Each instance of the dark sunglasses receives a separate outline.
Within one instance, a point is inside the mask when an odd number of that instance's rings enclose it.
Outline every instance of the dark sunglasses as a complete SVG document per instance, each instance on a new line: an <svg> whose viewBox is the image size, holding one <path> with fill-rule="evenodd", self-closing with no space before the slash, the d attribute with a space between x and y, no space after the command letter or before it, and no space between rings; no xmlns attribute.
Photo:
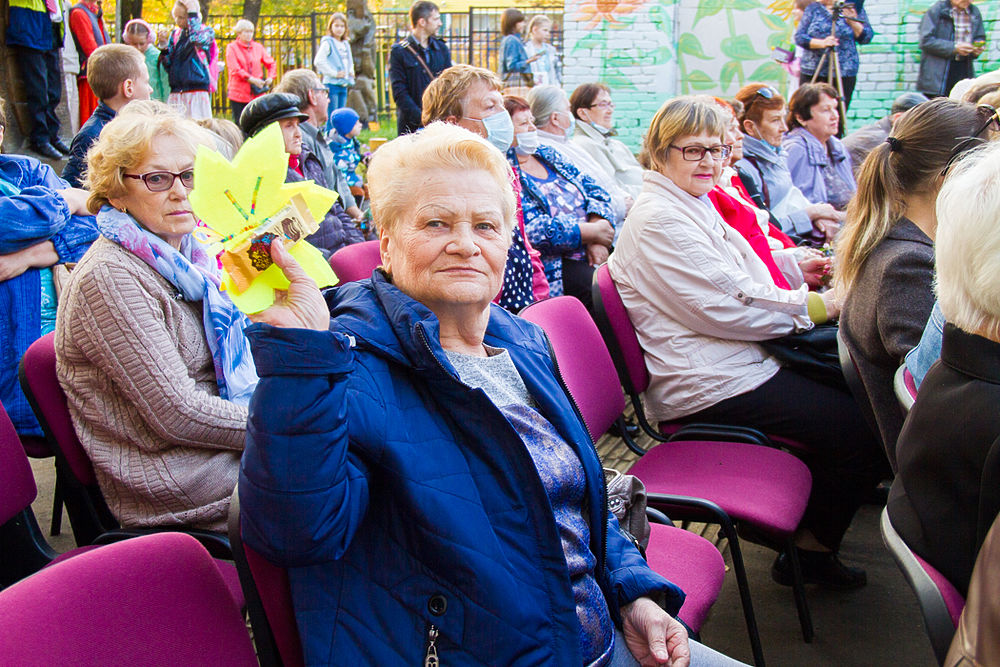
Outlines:
<svg viewBox="0 0 1000 667"><path fill-rule="evenodd" d="M990 139L980 136L988 130L1000 131L1000 111L989 105L982 104L977 107L977 111L986 118L985 122L977 131L974 135L965 138L957 144L953 150L951 155L942 172L943 174L947 174L953 164L961 157L970 150L983 144Z"/></svg>
<svg viewBox="0 0 1000 667"><path fill-rule="evenodd" d="M1000 111L989 105L985 104L977 105L977 111L985 116L987 119L981 128L972 136L978 137L984 133L988 128L994 131L1000 131Z"/></svg>

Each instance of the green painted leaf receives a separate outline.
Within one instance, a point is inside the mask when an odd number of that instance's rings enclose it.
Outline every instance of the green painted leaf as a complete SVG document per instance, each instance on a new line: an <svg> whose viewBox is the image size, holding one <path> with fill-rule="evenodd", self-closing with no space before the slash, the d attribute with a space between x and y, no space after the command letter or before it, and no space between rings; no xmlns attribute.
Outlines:
<svg viewBox="0 0 1000 667"><path fill-rule="evenodd" d="M670 61L674 56L674 50L669 46L663 46L651 53L656 59L658 64L662 64Z"/></svg>
<svg viewBox="0 0 1000 667"><path fill-rule="evenodd" d="M783 81L787 78L787 73L777 62L769 61L762 64L753 71L748 78L752 81L760 81L765 82L770 81L774 81L778 82Z"/></svg>
<svg viewBox="0 0 1000 667"><path fill-rule="evenodd" d="M744 11L763 8L764 4L758 0L729 0L726 3L727 8L736 11Z"/></svg>
<svg viewBox="0 0 1000 667"><path fill-rule="evenodd" d="M616 90L634 90L636 87L631 78L627 76L619 69L613 67L609 67L602 72L601 81Z"/></svg>
<svg viewBox="0 0 1000 667"><path fill-rule="evenodd" d="M591 33L583 37L576 42L571 49L571 53L577 53L580 51L592 49L601 46L605 40L605 38L598 34Z"/></svg>
<svg viewBox="0 0 1000 667"><path fill-rule="evenodd" d="M786 22L780 16L762 11L758 12L761 21L771 30L780 31L785 31L787 28Z"/></svg>
<svg viewBox="0 0 1000 667"><path fill-rule="evenodd" d="M766 43L768 48L772 49L776 47L781 47L794 51L794 44L788 41L787 35L783 33L772 32L768 36Z"/></svg>
<svg viewBox="0 0 1000 667"><path fill-rule="evenodd" d="M688 32L682 34L678 41L678 52L683 54L690 55L703 60L710 60L710 57L705 54L699 39L693 34Z"/></svg>
<svg viewBox="0 0 1000 667"><path fill-rule="evenodd" d="M709 17L714 15L721 11L725 6L725 0L699 0L699 1L696 13L692 26L695 26L703 18Z"/></svg>
<svg viewBox="0 0 1000 667"><path fill-rule="evenodd" d="M641 65L641 62L636 58L626 55L619 55L608 56L605 60L606 63L617 67L632 67Z"/></svg>
<svg viewBox="0 0 1000 667"><path fill-rule="evenodd" d="M726 92L735 78L742 75L742 63L738 61L732 60L725 63L721 69L720 74L720 81L723 92Z"/></svg>
<svg viewBox="0 0 1000 667"><path fill-rule="evenodd" d="M736 60L754 60L767 56L757 53L749 35L745 34L741 34L723 39L721 43L721 49L724 54L730 58Z"/></svg>
<svg viewBox="0 0 1000 667"><path fill-rule="evenodd" d="M689 73L686 81L693 88L697 90L708 90L716 87L716 81L709 76L708 74L701 70L695 70Z"/></svg>

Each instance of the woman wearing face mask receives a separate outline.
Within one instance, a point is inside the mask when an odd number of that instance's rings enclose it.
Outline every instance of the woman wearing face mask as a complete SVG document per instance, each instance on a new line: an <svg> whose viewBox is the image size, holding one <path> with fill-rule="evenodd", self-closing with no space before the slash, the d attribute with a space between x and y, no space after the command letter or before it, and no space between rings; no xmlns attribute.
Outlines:
<svg viewBox="0 0 1000 667"><path fill-rule="evenodd" d="M527 99L531 107L534 122L538 130L539 144L555 149L570 161L581 173L591 177L595 182L610 195L614 217L612 221L617 228L622 224L634 200L630 194L616 181L613 172L608 171L588 153L582 144L571 140L574 121L568 96L561 88L555 85L537 85L530 90Z"/></svg>
<svg viewBox="0 0 1000 667"><path fill-rule="evenodd" d="M588 176L583 175L560 154L551 148L540 146L530 107L522 97L507 96L503 102L514 123L515 141L507 157L519 175L526 232L533 246L541 253L552 297L566 294L578 298L589 310L592 306L591 285L594 268L607 260L614 238L614 226L608 221L612 214L609 195Z"/></svg>
<svg viewBox="0 0 1000 667"><path fill-rule="evenodd" d="M635 199L641 190L643 171L631 150L620 141L613 138L614 131L613 126L614 103L611 99L609 87L601 83L589 83L578 86L570 97L571 112L577 121L574 139L607 171L612 174L620 185Z"/></svg>
<svg viewBox="0 0 1000 667"><path fill-rule="evenodd" d="M736 98L744 107L740 119L740 129L744 132L743 159L736 165L745 184L759 193L758 205L769 210L779 221L783 232L800 237L831 241L845 215L828 204L812 204L794 184L781 145L786 129L784 100L776 90L763 83L751 83L737 91Z"/></svg>

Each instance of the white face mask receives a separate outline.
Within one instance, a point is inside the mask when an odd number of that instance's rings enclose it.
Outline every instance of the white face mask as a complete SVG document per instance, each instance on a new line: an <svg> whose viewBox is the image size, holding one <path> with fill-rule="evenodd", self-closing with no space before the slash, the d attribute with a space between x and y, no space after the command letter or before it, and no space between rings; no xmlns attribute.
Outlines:
<svg viewBox="0 0 1000 667"><path fill-rule="evenodd" d="M537 131L528 131L516 134L517 144L515 147L515 151L522 156L534 154L539 146L539 139Z"/></svg>
<svg viewBox="0 0 1000 667"><path fill-rule="evenodd" d="M513 142L514 136L513 122L508 112L504 109L488 117L480 119L487 133L487 140L505 154Z"/></svg>
<svg viewBox="0 0 1000 667"><path fill-rule="evenodd" d="M608 136L613 130L613 128L609 128L601 125L595 122L591 121L591 125L596 129L603 135Z"/></svg>
<svg viewBox="0 0 1000 667"><path fill-rule="evenodd" d="M571 113L567 111L558 111L551 114L550 122L557 128L567 133L573 128L574 120ZM567 119L567 123L564 127L560 119L565 116Z"/></svg>

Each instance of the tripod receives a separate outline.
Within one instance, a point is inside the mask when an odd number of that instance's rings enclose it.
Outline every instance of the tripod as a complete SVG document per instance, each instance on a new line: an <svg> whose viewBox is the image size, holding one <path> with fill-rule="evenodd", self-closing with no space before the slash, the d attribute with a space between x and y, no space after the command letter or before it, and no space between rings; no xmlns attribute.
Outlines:
<svg viewBox="0 0 1000 667"><path fill-rule="evenodd" d="M829 60L827 75L827 82L837 90L839 100L840 122L840 134L843 134L846 120L846 104L837 46L828 46L824 51L810 82L815 84L825 63ZM841 0L837 0L831 9L831 37L836 39L837 23L840 18L850 21L860 22L859 19L841 16L845 3Z"/></svg>

